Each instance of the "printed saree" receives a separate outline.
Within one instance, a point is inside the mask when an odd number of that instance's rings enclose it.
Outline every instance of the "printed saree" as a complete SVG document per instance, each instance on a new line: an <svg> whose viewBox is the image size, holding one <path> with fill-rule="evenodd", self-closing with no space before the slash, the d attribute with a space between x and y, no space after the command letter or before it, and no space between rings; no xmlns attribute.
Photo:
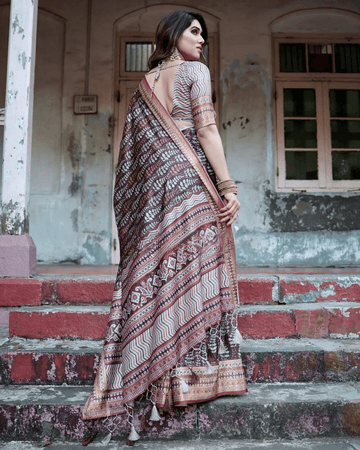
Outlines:
<svg viewBox="0 0 360 450"><path fill-rule="evenodd" d="M102 354L93 390L83 410L83 419L95 419L125 412L135 399L151 388L153 403L163 408L207 401L223 395L247 392L239 347L240 336L237 330L235 309L238 303L235 252L232 229L219 222L219 209L224 205L214 185L214 175L192 128L181 131L157 98L144 78L130 103L121 146L114 193L114 207L118 230L121 256Z"/></svg>

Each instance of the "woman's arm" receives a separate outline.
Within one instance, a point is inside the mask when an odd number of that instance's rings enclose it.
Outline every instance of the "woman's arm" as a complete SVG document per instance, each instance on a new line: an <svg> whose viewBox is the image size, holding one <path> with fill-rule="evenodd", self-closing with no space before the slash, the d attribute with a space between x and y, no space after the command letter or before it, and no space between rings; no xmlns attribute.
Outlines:
<svg viewBox="0 0 360 450"><path fill-rule="evenodd" d="M230 175L227 166L221 139L217 127L215 123L201 128L197 132L197 136L202 147L218 179L221 181L230 179ZM225 222L228 226L232 224L237 217L241 205L237 199L236 195L232 193L227 193L224 197L226 206L220 210L221 222Z"/></svg>

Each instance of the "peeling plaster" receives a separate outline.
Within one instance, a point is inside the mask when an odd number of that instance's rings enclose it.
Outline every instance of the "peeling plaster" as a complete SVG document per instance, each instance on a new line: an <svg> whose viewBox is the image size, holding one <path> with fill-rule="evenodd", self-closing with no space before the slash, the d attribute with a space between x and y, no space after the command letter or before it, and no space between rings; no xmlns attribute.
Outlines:
<svg viewBox="0 0 360 450"><path fill-rule="evenodd" d="M109 259L108 254L108 249L110 238L110 233L104 231L98 235L88 235L85 242L82 246L86 251L87 255L87 259L91 261L97 261L97 264L107 264Z"/></svg>
<svg viewBox="0 0 360 450"><path fill-rule="evenodd" d="M25 52L22 52L22 53L18 55L18 59L19 63L21 63L24 70L26 65L26 64L28 60L28 58L26 56Z"/></svg>
<svg viewBox="0 0 360 450"><path fill-rule="evenodd" d="M19 91L15 90L9 89L7 92L7 106L11 105L16 99L18 92Z"/></svg>
<svg viewBox="0 0 360 450"><path fill-rule="evenodd" d="M74 209L71 213L70 215L72 222L72 226L74 231L77 232L79 231L78 223L78 219L79 213L78 209Z"/></svg>
<svg viewBox="0 0 360 450"><path fill-rule="evenodd" d="M17 14L16 13L14 20L13 18L12 25L13 33L14 35L16 31L19 34L23 34L23 39L24 37L24 30L20 25L19 18Z"/></svg>
<svg viewBox="0 0 360 450"><path fill-rule="evenodd" d="M20 118L16 118L15 126L22 130L24 129L24 117L21 117L21 120Z"/></svg>
<svg viewBox="0 0 360 450"><path fill-rule="evenodd" d="M268 218L272 231L290 232L307 231L348 231L360 229L360 196L345 197L341 195L330 195L278 194L273 192L269 189L265 189L264 194L264 201L261 203L263 207L261 214Z"/></svg>
<svg viewBox="0 0 360 450"><path fill-rule="evenodd" d="M22 159L19 159L18 162L17 167L17 171L19 175L23 169L24 165L24 163Z"/></svg>
<svg viewBox="0 0 360 450"><path fill-rule="evenodd" d="M75 135L73 131L70 135L69 140L69 144L67 149L69 153L72 166L72 167L75 171L79 170L82 157L81 152L81 147L80 142L79 140L75 138Z"/></svg>
<svg viewBox="0 0 360 450"><path fill-rule="evenodd" d="M70 197L74 197L74 196L82 193L83 183L83 172L82 172L79 174L73 173L72 176L72 180L70 185L68 188L68 193L72 196Z"/></svg>
<svg viewBox="0 0 360 450"><path fill-rule="evenodd" d="M11 199L8 203L4 202L2 203L1 218L1 234L23 234L29 232L29 217L27 212L23 209L19 208L18 202L13 202Z"/></svg>

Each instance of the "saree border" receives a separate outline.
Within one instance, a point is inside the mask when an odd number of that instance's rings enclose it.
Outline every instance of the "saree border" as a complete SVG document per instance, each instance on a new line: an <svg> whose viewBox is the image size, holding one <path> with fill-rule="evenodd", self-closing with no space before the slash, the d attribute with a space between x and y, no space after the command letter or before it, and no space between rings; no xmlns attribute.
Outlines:
<svg viewBox="0 0 360 450"><path fill-rule="evenodd" d="M139 84L139 91L144 100L149 108L161 125L195 170L204 186L204 190L210 205L215 215L220 235L223 241L225 263L228 268L232 294L234 299L234 306L239 306L239 301L237 281L236 262L235 247L232 228L221 222L219 217L220 209L225 206L220 196L211 179L195 151L158 98L152 91L150 86L145 76Z"/></svg>

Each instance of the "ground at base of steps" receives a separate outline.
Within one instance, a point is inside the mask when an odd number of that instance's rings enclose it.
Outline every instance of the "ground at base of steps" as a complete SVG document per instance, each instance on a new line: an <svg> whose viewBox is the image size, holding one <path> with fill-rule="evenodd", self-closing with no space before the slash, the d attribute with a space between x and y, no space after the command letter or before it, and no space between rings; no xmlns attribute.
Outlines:
<svg viewBox="0 0 360 450"><path fill-rule="evenodd" d="M281 441L277 440L269 441L256 441L230 440L224 439L220 440L202 440L186 442L182 441L162 442L154 442L138 441L133 448L137 450L360 450L360 438L330 438L326 439ZM50 450L79 450L85 448L79 443L63 443L55 442L45 447L41 447L41 443L31 443L14 441L6 443L0 443L0 448L6 450L38 450L39 448L46 448ZM90 450L95 449L105 448L109 450L124 450L132 448L122 444L110 441L109 445L101 442L92 443L86 447Z"/></svg>

